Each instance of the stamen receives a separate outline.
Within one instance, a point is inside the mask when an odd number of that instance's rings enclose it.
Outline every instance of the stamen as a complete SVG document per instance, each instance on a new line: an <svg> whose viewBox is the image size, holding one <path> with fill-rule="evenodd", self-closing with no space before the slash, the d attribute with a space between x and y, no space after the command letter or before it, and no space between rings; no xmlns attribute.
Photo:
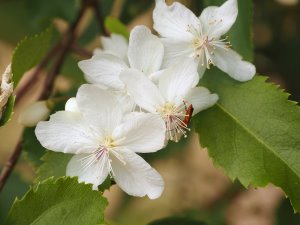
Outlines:
<svg viewBox="0 0 300 225"><path fill-rule="evenodd" d="M186 138L187 137L186 133L190 130L184 122L185 114L183 111L185 109L185 105L181 105L177 107L174 105L166 102L165 106L158 110L162 116L165 122L166 126L167 134L166 134L169 140L177 142L179 141L181 135L182 135Z"/></svg>

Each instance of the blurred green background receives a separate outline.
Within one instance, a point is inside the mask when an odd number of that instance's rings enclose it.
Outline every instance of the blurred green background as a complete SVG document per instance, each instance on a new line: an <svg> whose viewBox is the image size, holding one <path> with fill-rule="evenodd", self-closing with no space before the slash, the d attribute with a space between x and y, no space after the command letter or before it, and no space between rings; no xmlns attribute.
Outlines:
<svg viewBox="0 0 300 225"><path fill-rule="evenodd" d="M289 202L280 190L272 186L264 188L246 190L237 182L232 183L220 169L214 167L205 150L200 148L196 134L192 134L188 140L184 140L178 145L169 145L168 150L147 158L162 175L166 182L166 188L162 197L152 202L146 198L132 198L125 195L115 186L105 193L110 203L106 213L111 224L130 225L146 224L153 220L172 215L181 216L185 215L192 218L203 220L212 225L300 225L300 216L294 214ZM270 77L271 81L279 84L291 94L290 98L299 102L300 98L300 5L298 0L254 0L253 31L253 38L255 49L255 64L259 73ZM76 16L80 7L80 0L0 0L0 68L1 74L10 61L13 50L16 45L24 36L39 33L51 25L55 28L57 38ZM148 0L103 0L98 2L103 16L111 16L125 23L129 30L134 26L140 24L152 26L152 12L154 5L154 1ZM34 178L34 169L26 160L24 154L14 173L10 178L5 189L0 195L0 223L4 218L16 195L20 198L26 191ZM0 166L4 164L19 137L21 127L17 124L16 119L20 111L33 100L40 89L42 77L37 82L30 92L26 94L24 102L18 107L12 120L7 126L0 128ZM84 81L81 73L77 66L77 62L83 58L71 52L67 58L56 86L56 90L65 91L77 86ZM95 17L91 9L85 16L82 24L77 45L90 51L100 46L99 31ZM186 0L182 2L199 15L203 7L202 0Z"/></svg>

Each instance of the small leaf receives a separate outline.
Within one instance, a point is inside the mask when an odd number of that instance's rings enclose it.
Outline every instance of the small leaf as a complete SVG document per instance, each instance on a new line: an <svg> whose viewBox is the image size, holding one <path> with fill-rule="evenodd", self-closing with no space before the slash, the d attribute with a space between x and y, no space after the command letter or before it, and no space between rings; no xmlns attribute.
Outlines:
<svg viewBox="0 0 300 225"><path fill-rule="evenodd" d="M68 163L73 155L72 154L68 154L50 151L47 151L41 159L43 162L42 164L37 171L37 181L41 181L46 179L50 177L59 178L65 176L66 176L66 168Z"/></svg>
<svg viewBox="0 0 300 225"><path fill-rule="evenodd" d="M14 108L15 96L10 96L4 110L3 110L0 120L0 127L4 125L10 120L13 113Z"/></svg>
<svg viewBox="0 0 300 225"><path fill-rule="evenodd" d="M189 218L173 217L168 217L170 218L161 219L150 223L147 225L206 225L205 223L195 220Z"/></svg>
<svg viewBox="0 0 300 225"><path fill-rule="evenodd" d="M112 33L119 34L123 36L128 39L129 39L129 32L126 26L119 20L115 18L111 17L106 17L105 22L105 26L111 34Z"/></svg>
<svg viewBox="0 0 300 225"><path fill-rule="evenodd" d="M38 35L29 38L25 37L22 41L20 41L14 51L12 59L12 67L13 79L15 87L17 86L24 73L39 63L48 50L52 39L52 28L48 28L47 30Z"/></svg>
<svg viewBox="0 0 300 225"><path fill-rule="evenodd" d="M216 106L201 113L194 119L196 130L200 135L201 145L208 148L209 154L215 163L223 168L231 179L238 178L244 186L252 185L256 187L263 186L272 183L282 188L290 198L296 210L300 211L300 135L300 108L293 102L287 100L288 94L278 90L278 87L269 83L265 83L266 77L257 76L251 81L244 83L240 83L231 79L225 74L219 71L213 70L206 74L201 84L207 87L212 91L219 94L220 99Z"/></svg>
<svg viewBox="0 0 300 225"><path fill-rule="evenodd" d="M63 225L67 224L78 225L87 225L104 224L104 211L108 201L102 196L100 192L92 190L92 185L89 185L77 182L77 179L73 178L61 178L57 180L49 179L39 184L27 192L25 196L20 200L17 199L11 209L4 225L43 225L48 224Z"/></svg>

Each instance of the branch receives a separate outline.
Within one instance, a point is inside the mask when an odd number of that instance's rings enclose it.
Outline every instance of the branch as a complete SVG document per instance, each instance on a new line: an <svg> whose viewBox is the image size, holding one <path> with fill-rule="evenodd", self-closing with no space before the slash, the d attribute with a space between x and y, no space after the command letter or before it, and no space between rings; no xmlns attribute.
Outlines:
<svg viewBox="0 0 300 225"><path fill-rule="evenodd" d="M57 45L59 49L53 48L53 54L52 50L44 59L40 64L43 66L38 66L35 74L39 74L44 65L51 59L55 52L59 51L57 58L53 65L51 70L50 70L46 80L45 79L44 88L40 95L39 100L47 99L51 95L55 79L57 76L63 64L65 57L76 38L76 29L87 7L85 0L81 3L83 3L79 13L75 21L71 25L61 41ZM19 158L22 151L22 140L20 140L17 145L9 159L6 163L1 173L0 178L0 191L2 190L5 184L13 169ZM25 86L30 86L33 81L33 77ZM26 88L21 91L27 90Z"/></svg>
<svg viewBox="0 0 300 225"><path fill-rule="evenodd" d="M72 52L73 52L79 56L80 56L84 58L91 58L93 55L93 53L83 48L81 48L78 46L74 44L71 47Z"/></svg>
<svg viewBox="0 0 300 225"><path fill-rule="evenodd" d="M29 89L36 81L43 69L50 61L60 50L60 42L58 42L48 53L37 66L31 76L26 82L26 83L17 90L16 95L16 99L15 106L17 106L20 102L20 101L24 96L25 94Z"/></svg>
<svg viewBox="0 0 300 225"><path fill-rule="evenodd" d="M98 0L86 0L86 4L87 4L93 8L95 15L97 19L98 25L101 31L104 36L109 36L109 34L106 29L104 23L104 19L101 12L101 8L98 2Z"/></svg>

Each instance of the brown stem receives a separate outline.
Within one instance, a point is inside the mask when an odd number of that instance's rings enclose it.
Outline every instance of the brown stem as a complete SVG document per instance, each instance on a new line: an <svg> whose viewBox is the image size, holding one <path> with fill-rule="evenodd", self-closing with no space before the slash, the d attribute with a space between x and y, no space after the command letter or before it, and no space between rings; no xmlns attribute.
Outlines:
<svg viewBox="0 0 300 225"><path fill-rule="evenodd" d="M16 99L15 106L17 106L20 102L20 101L24 96L25 94L30 88L35 83L43 69L50 61L60 50L60 46L61 44L59 41L48 53L37 66L31 76L26 82L26 83L17 90L16 95Z"/></svg>
<svg viewBox="0 0 300 225"><path fill-rule="evenodd" d="M76 29L87 7L87 3L83 0L82 3L83 3L79 13L75 21L71 25L64 37L58 45L59 47L59 52L57 58L54 63L51 70L50 70L46 80L45 79L44 88L40 95L39 100L43 100L47 99L51 95L55 79L57 76L60 70L68 51L74 42L76 38ZM0 176L0 191L2 190L16 163L17 162L22 151L22 142L24 141L20 140L17 145L9 159L4 166ZM39 68L38 72L41 70Z"/></svg>
<svg viewBox="0 0 300 225"><path fill-rule="evenodd" d="M18 160L22 150L22 141L20 140L16 146L13 152L13 153L10 158L6 163L1 173L0 180L0 192L1 192L10 174Z"/></svg>
<svg viewBox="0 0 300 225"><path fill-rule="evenodd" d="M74 44L74 45L71 46L71 48L72 52L73 52L78 55L84 58L91 58L93 56L92 52L89 51Z"/></svg>
<svg viewBox="0 0 300 225"><path fill-rule="evenodd" d="M93 8L98 23L97 23L101 31L104 36L109 36L109 34L105 27L104 23L104 19L102 15L100 6L98 2L98 0L86 0L86 3Z"/></svg>

